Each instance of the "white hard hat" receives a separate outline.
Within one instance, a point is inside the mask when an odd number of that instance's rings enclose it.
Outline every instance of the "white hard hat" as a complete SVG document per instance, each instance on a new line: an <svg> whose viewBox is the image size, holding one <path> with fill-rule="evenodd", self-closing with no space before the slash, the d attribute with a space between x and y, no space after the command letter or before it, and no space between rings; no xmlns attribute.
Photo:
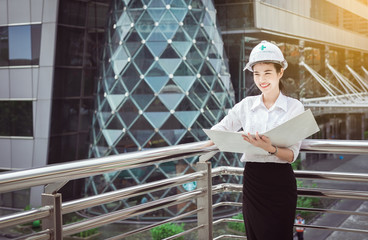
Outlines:
<svg viewBox="0 0 368 240"><path fill-rule="evenodd" d="M248 62L243 70L244 71L247 69L252 72L253 72L252 66L253 67L256 63L263 62L271 62L276 63L281 65L283 69L286 69L288 65L281 51L276 45L271 43L267 41L262 41L262 42L252 49L252 50L249 57L249 62Z"/></svg>

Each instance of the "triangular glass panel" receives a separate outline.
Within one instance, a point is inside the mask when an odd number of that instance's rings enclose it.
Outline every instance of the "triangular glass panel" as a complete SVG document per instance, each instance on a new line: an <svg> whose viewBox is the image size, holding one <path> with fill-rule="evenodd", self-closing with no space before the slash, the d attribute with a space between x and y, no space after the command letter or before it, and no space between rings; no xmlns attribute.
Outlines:
<svg viewBox="0 0 368 240"><path fill-rule="evenodd" d="M217 49L214 47L216 46L212 44L209 49L208 53L208 57L211 59L221 59L221 57L218 53Z"/></svg>
<svg viewBox="0 0 368 240"><path fill-rule="evenodd" d="M199 141L202 141L208 139L208 137L202 129L207 127L202 127L202 126L198 124L198 121L194 123L191 128L191 133L197 138L198 138ZM209 125L209 128L211 128L211 125Z"/></svg>
<svg viewBox="0 0 368 240"><path fill-rule="evenodd" d="M162 103L170 110L175 110L176 107L184 97L185 95L182 93L162 93L158 95L158 96Z"/></svg>
<svg viewBox="0 0 368 240"><path fill-rule="evenodd" d="M151 139L149 143L150 147L153 148L169 146L166 140L163 138L162 137L159 133L156 133Z"/></svg>
<svg viewBox="0 0 368 240"><path fill-rule="evenodd" d="M150 15L155 22L159 22L160 19L165 11L165 8L148 8L147 10Z"/></svg>
<svg viewBox="0 0 368 240"><path fill-rule="evenodd" d="M198 71L203 62L203 58L202 57L198 51L193 45L187 54L186 59L187 57L187 61L186 62L190 64L192 66Z"/></svg>
<svg viewBox="0 0 368 240"><path fill-rule="evenodd" d="M141 148L143 148L154 134L155 133L154 130L143 129L137 130L133 126L131 130L130 131L135 138L136 140L139 144Z"/></svg>
<svg viewBox="0 0 368 240"><path fill-rule="evenodd" d="M142 116L133 124L134 125L130 128L130 132L133 133L134 136L141 146L145 146L144 142L148 141L150 136L152 136L154 133L154 129L148 121Z"/></svg>
<svg viewBox="0 0 368 240"><path fill-rule="evenodd" d="M126 100L120 109L118 113L121 118L127 127L129 127L139 115L138 110L134 103L129 99Z"/></svg>
<svg viewBox="0 0 368 240"><path fill-rule="evenodd" d="M161 126L161 129L167 129L165 130L174 129L185 129L185 127L172 115L171 114L167 121L162 125L164 126Z"/></svg>
<svg viewBox="0 0 368 240"><path fill-rule="evenodd" d="M121 81L119 80L120 81L116 81L116 83L110 90L109 94L125 94L126 92L126 90Z"/></svg>
<svg viewBox="0 0 368 240"><path fill-rule="evenodd" d="M145 43L147 44L146 45L155 56L160 56L165 49L168 45L166 41L165 42L163 41L159 42L149 41Z"/></svg>
<svg viewBox="0 0 368 240"><path fill-rule="evenodd" d="M105 89L112 89L112 88L116 83L116 79L112 76L105 76L104 79L105 80L102 84L104 85Z"/></svg>
<svg viewBox="0 0 368 240"><path fill-rule="evenodd" d="M167 83L165 87L161 90L161 93L183 93L183 92L176 84L171 78Z"/></svg>
<svg viewBox="0 0 368 240"><path fill-rule="evenodd" d="M197 108L193 102L194 101L192 101L187 97L185 97L176 108L175 112L176 111L199 111L199 107Z"/></svg>
<svg viewBox="0 0 368 240"><path fill-rule="evenodd" d="M138 72L133 64L130 64L126 70L124 72L121 77L122 80L125 86L128 90L130 93L138 83L140 79L140 76Z"/></svg>
<svg viewBox="0 0 368 240"><path fill-rule="evenodd" d="M213 96L211 96L208 100L206 104L208 110L209 108L212 112L212 110L222 109L218 102L217 102Z"/></svg>
<svg viewBox="0 0 368 240"><path fill-rule="evenodd" d="M147 40L147 41L152 42L165 42L166 44L167 40L166 37L164 35L157 26L150 34L150 35Z"/></svg>
<svg viewBox="0 0 368 240"><path fill-rule="evenodd" d="M210 129L214 124L214 122L210 122L207 118L205 118L203 114L200 114L196 122L196 124L197 122L200 127L201 125L201 129Z"/></svg>
<svg viewBox="0 0 368 240"><path fill-rule="evenodd" d="M112 118L111 118L106 126L107 129L117 129L122 130L124 127L121 119L116 116L118 115L112 115Z"/></svg>
<svg viewBox="0 0 368 240"><path fill-rule="evenodd" d="M205 42L197 42L195 46L196 46L196 47L200 52L202 55L203 56L207 56L208 51L210 44L209 44Z"/></svg>
<svg viewBox="0 0 368 240"><path fill-rule="evenodd" d="M119 95L121 94L115 95L108 94L106 97L106 98L109 103L112 110L115 111L118 107L123 101L126 97L125 95Z"/></svg>
<svg viewBox="0 0 368 240"><path fill-rule="evenodd" d="M196 77L194 76L174 76L173 81L185 92L189 91L189 90L192 85L196 80Z"/></svg>
<svg viewBox="0 0 368 240"><path fill-rule="evenodd" d="M200 72L201 76L214 76L216 74L211 66L207 64L209 63L205 62L202 66L201 70Z"/></svg>
<svg viewBox="0 0 368 240"><path fill-rule="evenodd" d="M209 89L213 88L212 87L213 82L214 83L217 78L215 75L208 75L206 76L202 76L202 78L204 81L204 82Z"/></svg>
<svg viewBox="0 0 368 240"><path fill-rule="evenodd" d="M224 105L227 95L227 93L225 92L215 92L215 95L217 99L220 103L220 105Z"/></svg>
<svg viewBox="0 0 368 240"><path fill-rule="evenodd" d="M200 29L198 31L195 40L196 38L196 42L204 42L208 43L209 41L208 37L207 36L203 31L204 30Z"/></svg>
<svg viewBox="0 0 368 240"><path fill-rule="evenodd" d="M129 11L127 11L130 16L132 20L132 22L137 22L137 21L144 11L145 10L141 10L144 8L139 8L141 9L129 9ZM139 1L135 1L133 2L137 2Z"/></svg>
<svg viewBox="0 0 368 240"><path fill-rule="evenodd" d="M211 26L213 25L213 21L212 21L209 13L207 12L209 11L206 11L204 16L203 21L202 20L204 26Z"/></svg>
<svg viewBox="0 0 368 240"><path fill-rule="evenodd" d="M126 26L130 27L130 25L132 22L132 21L129 16L127 12L123 12L120 16L117 22L116 21L116 25L117 27Z"/></svg>
<svg viewBox="0 0 368 240"><path fill-rule="evenodd" d="M155 128L160 128L163 124L168 118L170 116L170 112L144 112L143 114L146 118L151 124Z"/></svg>
<svg viewBox="0 0 368 240"><path fill-rule="evenodd" d="M225 92L225 89L220 79L218 78L217 77L215 82L214 80L214 83L212 87L212 91L215 92Z"/></svg>
<svg viewBox="0 0 368 240"><path fill-rule="evenodd" d="M168 109L167 109L165 105L161 102L159 98L156 97L155 99L145 111L146 112L167 112L170 110Z"/></svg>
<svg viewBox="0 0 368 240"><path fill-rule="evenodd" d="M192 16L195 18L198 23L201 23L202 22L202 18L204 14L204 11L203 10L193 9L191 11Z"/></svg>
<svg viewBox="0 0 368 240"><path fill-rule="evenodd" d="M220 57L220 59L223 54L223 43L216 43L215 45L219 54Z"/></svg>
<svg viewBox="0 0 368 240"><path fill-rule="evenodd" d="M138 150L138 147L137 147L135 142L134 142L129 134L130 133L126 133L118 142L115 147L118 151L119 153L134 152Z"/></svg>
<svg viewBox="0 0 368 240"><path fill-rule="evenodd" d="M156 93L160 92L163 87L165 86L169 79L169 77L167 76L155 76L151 77L147 76L146 75L145 80L154 92Z"/></svg>
<svg viewBox="0 0 368 240"><path fill-rule="evenodd" d="M188 65L185 61L183 61L176 70L174 74L174 76L195 76L195 74Z"/></svg>
<svg viewBox="0 0 368 240"><path fill-rule="evenodd" d="M179 26L178 22L177 21L172 15L170 12L171 11L167 11L162 18L158 27L161 31L166 37L168 39L172 39L177 30Z"/></svg>
<svg viewBox="0 0 368 240"><path fill-rule="evenodd" d="M134 29L127 38L124 43L126 47L130 54L130 56L133 56L137 50L142 44L141 45L141 40L142 40L138 33L137 33L135 29Z"/></svg>
<svg viewBox="0 0 368 240"><path fill-rule="evenodd" d="M154 61L154 57L151 53L149 49L145 46L143 46L134 57L134 61L137 65L137 66L141 71L144 75L145 74L147 70Z"/></svg>
<svg viewBox="0 0 368 240"><path fill-rule="evenodd" d="M127 62L129 56L124 47L120 46L119 46L114 53L111 58L111 60L114 72L115 75L119 75L122 70L128 62L128 60Z"/></svg>
<svg viewBox="0 0 368 240"><path fill-rule="evenodd" d="M97 118L99 122L99 124L101 127L105 127L106 125L106 124L111 116L111 112L97 112Z"/></svg>
<svg viewBox="0 0 368 240"><path fill-rule="evenodd" d="M166 5L163 1L159 0L151 0L149 6L149 8L165 8L165 4Z"/></svg>
<svg viewBox="0 0 368 240"><path fill-rule="evenodd" d="M139 21L134 24L136 25L134 25L137 30L137 31L141 36L143 39L147 39L148 36L151 32L154 27L154 22L148 12L144 12Z"/></svg>
<svg viewBox="0 0 368 240"><path fill-rule="evenodd" d="M161 65L157 62L153 64L148 72L147 71L146 78L147 76L151 77L155 77L158 76L162 77L163 76L167 76L167 73L162 69Z"/></svg>
<svg viewBox="0 0 368 240"><path fill-rule="evenodd" d="M131 96L142 110L146 108L148 104L152 101L154 97L154 93L144 80L142 80L137 88L132 92Z"/></svg>
<svg viewBox="0 0 368 240"><path fill-rule="evenodd" d="M103 129L102 132L109 146L113 146L115 142L123 133L123 131L121 130L117 130Z"/></svg>
<svg viewBox="0 0 368 240"><path fill-rule="evenodd" d="M185 16L186 16L188 10L187 7L184 6L183 8L179 9L175 9L176 6L171 6L171 9L170 10L177 20L178 22L182 22L183 21ZM173 5L179 4L180 0L178 0L174 1L175 4Z"/></svg>
<svg viewBox="0 0 368 240"><path fill-rule="evenodd" d="M174 36L172 40L174 42L192 42L191 38L189 37L182 27L179 27Z"/></svg>
<svg viewBox="0 0 368 240"><path fill-rule="evenodd" d="M217 31L214 26L204 26L204 28L209 38L210 39L211 39L216 43L218 43L214 40L216 35L218 34Z"/></svg>
<svg viewBox="0 0 368 240"><path fill-rule="evenodd" d="M199 81L195 81L190 91L189 92L189 96L192 101L196 104L198 108L201 108L203 105L207 97L210 93L209 92Z"/></svg>
<svg viewBox="0 0 368 240"><path fill-rule="evenodd" d="M187 14L183 21L184 25L183 24L183 28L189 36L193 39L194 39L194 37L199 28L199 26L196 20L190 15L192 14Z"/></svg>
<svg viewBox="0 0 368 240"><path fill-rule="evenodd" d="M179 57L179 59L159 59L159 62L162 67L166 72L168 74L173 74L181 62L182 61Z"/></svg>
<svg viewBox="0 0 368 240"><path fill-rule="evenodd" d="M215 69L216 73L220 73L222 62L222 60L220 59L216 59L212 58L210 59L209 60L209 61L212 67Z"/></svg>
<svg viewBox="0 0 368 240"><path fill-rule="evenodd" d="M175 50L179 52L181 57L186 55L188 52L192 44L193 43L188 41L186 42L180 41L182 42L175 41L174 43L173 41L171 45L175 48Z"/></svg>
<svg viewBox="0 0 368 240"><path fill-rule="evenodd" d="M181 123L187 128L191 127L192 125L196 120L200 113L199 111L176 111L174 114L174 116L178 118Z"/></svg>
<svg viewBox="0 0 368 240"><path fill-rule="evenodd" d="M162 136L168 141L170 145L176 145L184 134L185 134L187 130L183 129L176 129L166 130L162 129L159 131Z"/></svg>
<svg viewBox="0 0 368 240"><path fill-rule="evenodd" d="M162 59L180 58L176 52L169 43L164 51L160 57Z"/></svg>

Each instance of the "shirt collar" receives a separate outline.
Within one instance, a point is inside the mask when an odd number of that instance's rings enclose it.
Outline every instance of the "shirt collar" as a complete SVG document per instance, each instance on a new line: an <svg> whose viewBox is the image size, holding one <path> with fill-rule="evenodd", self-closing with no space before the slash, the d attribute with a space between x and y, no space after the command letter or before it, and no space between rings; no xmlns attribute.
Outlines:
<svg viewBox="0 0 368 240"><path fill-rule="evenodd" d="M277 107L287 112L287 97L280 92L280 93L275 103L269 110L270 111ZM260 106L264 106L264 104L262 98L262 94L255 99L255 100L251 108L251 110L253 110L258 107Z"/></svg>

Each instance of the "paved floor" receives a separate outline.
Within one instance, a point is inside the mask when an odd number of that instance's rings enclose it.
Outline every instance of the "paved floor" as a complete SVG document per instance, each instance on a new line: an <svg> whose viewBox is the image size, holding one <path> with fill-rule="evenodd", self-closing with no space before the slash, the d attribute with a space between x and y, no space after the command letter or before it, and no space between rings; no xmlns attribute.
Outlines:
<svg viewBox="0 0 368 240"><path fill-rule="evenodd" d="M340 159L339 156L316 162L308 167L309 170L321 170L325 171L329 170L334 172L345 172L368 173L368 155L361 155L348 158L348 160ZM368 229L368 217L360 216L350 216L335 214L324 214L312 223L313 225L341 227L347 228ZM305 232L305 239L322 240L344 240L348 239L361 240L368 240L368 234L364 234L344 232L334 232L326 230L307 229ZM368 183L341 182L331 183L327 181L313 181L320 188L339 188L349 190L357 190L368 191ZM335 209L368 212L368 201L350 200L340 200L331 208ZM332 167L329 169L328 165Z"/></svg>

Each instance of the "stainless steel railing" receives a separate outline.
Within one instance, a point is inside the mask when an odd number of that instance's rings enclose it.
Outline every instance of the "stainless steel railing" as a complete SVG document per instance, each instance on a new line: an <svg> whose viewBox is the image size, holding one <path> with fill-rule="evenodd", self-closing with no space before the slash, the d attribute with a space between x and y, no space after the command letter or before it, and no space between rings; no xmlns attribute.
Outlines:
<svg viewBox="0 0 368 240"><path fill-rule="evenodd" d="M233 220L224 218L213 222L212 212L213 208L226 205L239 205L239 203L221 203L212 205L212 195L222 192L241 192L242 186L238 184L219 184L212 187L212 177L227 174L242 175L242 169L224 166L212 169L207 160L219 150L215 147L207 147L208 141L198 142L117 155L95 159L82 160L74 162L54 165L38 168L0 174L0 193L14 191L40 185L45 185L45 192L42 197L43 207L38 209L0 217L0 228L13 226L17 224L26 223L38 219L43 219L43 230L33 236L27 236L23 238L42 239L62 239L62 236L70 235L88 229L98 227L121 220L195 199L197 199L197 209L164 221L147 226L139 230L124 233L110 239L118 239L145 231L165 222L176 221L182 218L197 215L198 222L196 227L179 235L183 235L196 231L199 239L212 239L212 225ZM171 161L197 155L202 155L197 165L197 172L145 184L122 189L115 191L62 203L61 196L57 192L67 181L96 175L113 171L123 170ZM198 188L193 191L172 196L94 217L84 221L62 226L62 214L74 212L87 208L175 186L192 181L198 181ZM307 140L303 141L302 148L303 152L335 153L368 154L368 141L328 140ZM296 171L296 178L319 179L334 181L353 181L368 182L368 174L319 172L315 171ZM299 195L334 198L359 199L368 200L368 192L322 189L298 189ZM330 227L305 225L304 227L367 233L367 230L334 228ZM304 209L299 210L319 212L332 212L327 209ZM331 211L335 213L352 215L356 213L349 211ZM215 238L220 240L229 234ZM240 235L235 238L244 238Z"/></svg>

